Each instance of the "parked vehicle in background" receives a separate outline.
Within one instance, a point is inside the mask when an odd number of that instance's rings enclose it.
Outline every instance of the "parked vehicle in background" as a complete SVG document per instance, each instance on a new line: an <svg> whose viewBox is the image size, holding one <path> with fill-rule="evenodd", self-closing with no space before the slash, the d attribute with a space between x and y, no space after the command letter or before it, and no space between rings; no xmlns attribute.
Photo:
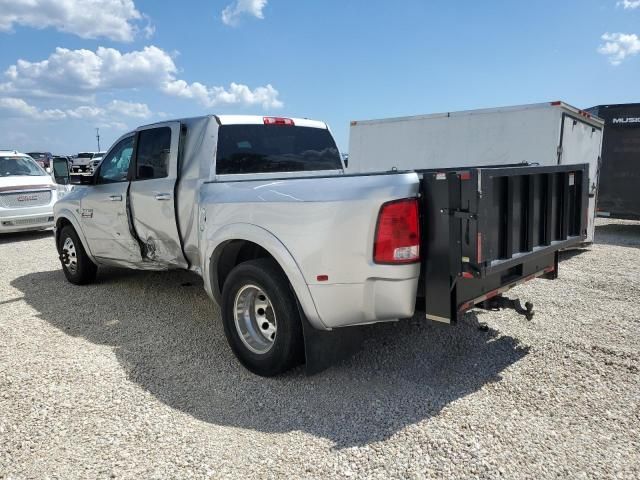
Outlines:
<svg viewBox="0 0 640 480"><path fill-rule="evenodd" d="M605 125L600 178L600 186L598 195L597 212L598 216L640 220L640 103L632 104L618 104L597 106L587 110L593 114L604 119Z"/></svg>
<svg viewBox="0 0 640 480"><path fill-rule="evenodd" d="M97 157L103 156L105 152L81 152L72 158L72 173L91 173L91 169L92 161Z"/></svg>
<svg viewBox="0 0 640 480"><path fill-rule="evenodd" d="M45 229L54 226L53 204L67 192L67 188L54 182L50 174L45 171L39 164L28 155L13 151L0 151L0 233Z"/></svg>
<svg viewBox="0 0 640 480"><path fill-rule="evenodd" d="M26 154L30 156L30 157L34 159L41 167L46 168L50 168L51 164L51 161L53 157L50 152L31 152Z"/></svg>
<svg viewBox="0 0 640 480"><path fill-rule="evenodd" d="M95 172L101 163L104 157L102 153L97 156L93 157L93 158L90 163L89 167L89 171L92 175Z"/></svg>
<svg viewBox="0 0 640 480"><path fill-rule="evenodd" d="M532 316L531 309L501 296L509 288L536 277L556 278L559 250L584 241L586 229L588 166L517 167L381 173L345 175L343 162L326 123L307 119L224 115L183 119L144 126L121 137L108 152L94 176L78 175L83 184L55 205L56 243L64 275L74 285L93 282L99 266L108 265L147 270L190 269L203 277L206 291L221 306L223 326L230 346L242 364L259 375L277 375L305 359L308 371L316 371L333 360L353 331L344 327L411 317L420 303L427 319L451 323L477 304L487 308L512 306ZM511 207L525 203L531 207L523 217Z"/></svg>
<svg viewBox="0 0 640 480"><path fill-rule="evenodd" d="M587 242L592 242L594 237L596 205L599 179L599 165L602 147L603 120L560 101L547 103L376 120L357 121L351 122L348 171L356 173L389 171L393 169L404 170L436 169L515 164L541 165L545 166L589 163L589 208Z"/></svg>

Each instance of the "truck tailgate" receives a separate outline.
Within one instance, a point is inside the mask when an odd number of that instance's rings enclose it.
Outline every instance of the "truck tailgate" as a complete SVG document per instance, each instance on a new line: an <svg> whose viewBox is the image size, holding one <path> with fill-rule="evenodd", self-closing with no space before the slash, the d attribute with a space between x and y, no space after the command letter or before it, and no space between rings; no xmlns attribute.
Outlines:
<svg viewBox="0 0 640 480"><path fill-rule="evenodd" d="M456 321L459 315L476 304L495 296L522 282L539 276L552 279L557 277L558 250L582 244L586 237L588 198L588 164L575 165L479 168L421 172L423 256L422 281L427 319L450 323Z"/></svg>

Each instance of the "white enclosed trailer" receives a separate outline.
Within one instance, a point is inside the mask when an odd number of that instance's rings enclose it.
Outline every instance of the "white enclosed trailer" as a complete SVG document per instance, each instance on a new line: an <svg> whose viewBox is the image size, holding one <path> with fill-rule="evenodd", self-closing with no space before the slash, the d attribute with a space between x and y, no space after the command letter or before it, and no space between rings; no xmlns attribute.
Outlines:
<svg viewBox="0 0 640 480"><path fill-rule="evenodd" d="M595 210L604 122L600 119L562 102L551 102L538 104L375 120L351 121L348 164L347 173L381 172L393 170L414 170L524 164L540 165L589 164L589 210L587 242L593 242Z"/></svg>

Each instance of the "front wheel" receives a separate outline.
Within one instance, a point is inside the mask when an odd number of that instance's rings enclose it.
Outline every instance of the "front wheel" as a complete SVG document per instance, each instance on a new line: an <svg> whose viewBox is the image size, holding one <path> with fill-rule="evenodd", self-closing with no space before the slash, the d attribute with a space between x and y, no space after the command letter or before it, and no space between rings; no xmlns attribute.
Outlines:
<svg viewBox="0 0 640 480"><path fill-rule="evenodd" d="M63 272L68 281L77 285L82 285L92 283L95 279L97 272L97 267L88 256L75 230L70 224L62 228L59 238L58 249Z"/></svg>
<svg viewBox="0 0 640 480"><path fill-rule="evenodd" d="M302 327L295 297L289 286L288 280L277 264L272 259L257 259L242 263L233 269L225 281L222 294L222 317L225 334L232 350L241 363L250 371L261 376L273 376L284 372L300 363L303 358L303 344Z"/></svg>

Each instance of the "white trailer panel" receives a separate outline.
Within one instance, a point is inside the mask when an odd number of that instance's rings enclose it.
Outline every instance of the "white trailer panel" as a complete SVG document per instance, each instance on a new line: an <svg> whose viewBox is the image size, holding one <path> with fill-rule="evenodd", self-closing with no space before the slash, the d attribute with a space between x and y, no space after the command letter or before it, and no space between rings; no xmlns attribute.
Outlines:
<svg viewBox="0 0 640 480"><path fill-rule="evenodd" d="M413 170L494 165L507 165L523 163L545 165L589 163L590 202L587 241L593 241L595 208L604 122L600 119L562 102L539 104L376 120L358 121L351 122L348 166L347 171L351 173L380 172L392 170Z"/></svg>

